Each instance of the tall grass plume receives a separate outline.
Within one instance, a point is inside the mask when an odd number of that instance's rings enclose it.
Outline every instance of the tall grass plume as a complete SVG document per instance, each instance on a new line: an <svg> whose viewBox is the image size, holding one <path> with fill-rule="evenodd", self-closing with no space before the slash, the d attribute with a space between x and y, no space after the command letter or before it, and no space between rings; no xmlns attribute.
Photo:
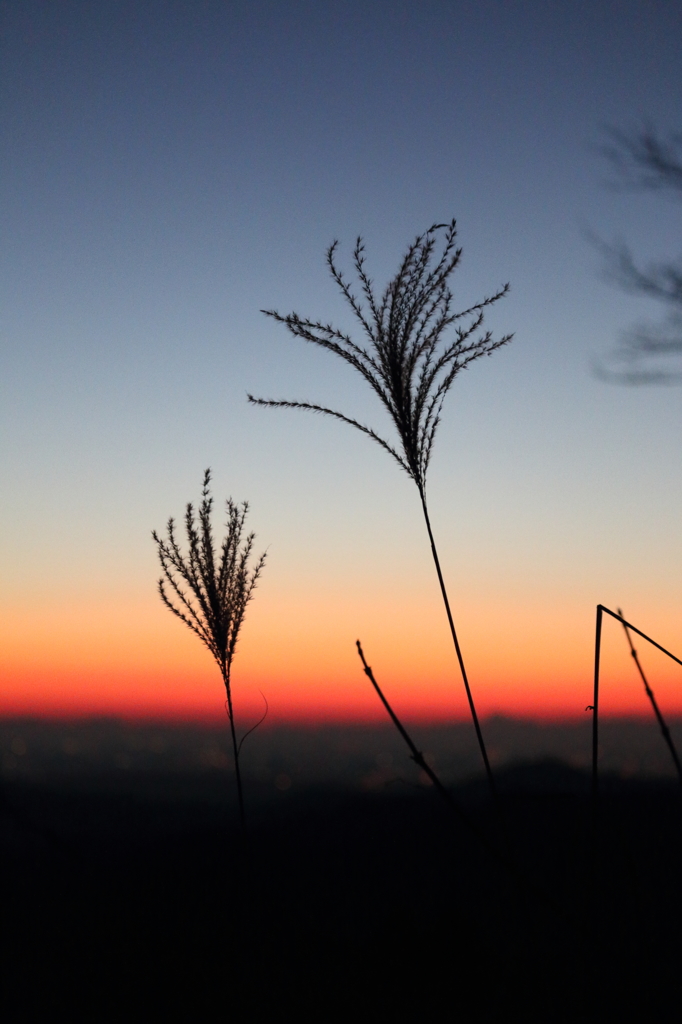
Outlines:
<svg viewBox="0 0 682 1024"><path fill-rule="evenodd" d="M456 246L456 222L434 224L408 247L396 275L378 295L366 270L363 240L358 238L352 256L362 298L358 298L336 263L337 241L328 248L326 260L332 276L351 309L364 337L360 343L328 323L300 317L297 313L282 315L273 309L261 311L285 326L292 335L324 348L354 368L375 393L396 427L398 443L392 443L372 428L336 410L306 401L270 400L248 396L253 404L307 410L331 416L359 429L386 450L417 486L447 617L484 765L493 794L495 790L491 768L454 624L428 512L426 496L426 479L445 398L459 372L483 356L488 356L511 340L512 334L494 340L491 332L481 330L486 309L508 294L509 284L463 311L455 311L449 281L460 262L462 250ZM444 232L443 251L436 251L440 232ZM452 327L455 337L444 335Z"/></svg>

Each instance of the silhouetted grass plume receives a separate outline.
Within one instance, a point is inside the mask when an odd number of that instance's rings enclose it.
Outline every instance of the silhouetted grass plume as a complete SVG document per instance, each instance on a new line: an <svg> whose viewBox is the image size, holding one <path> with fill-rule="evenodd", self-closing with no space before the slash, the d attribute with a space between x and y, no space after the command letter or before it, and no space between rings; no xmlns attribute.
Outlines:
<svg viewBox="0 0 682 1024"><path fill-rule="evenodd" d="M219 667L226 691L226 705L231 731L241 822L245 823L243 795L239 765L241 743L237 743L231 688L231 667L247 604L251 599L265 560L265 553L250 566L255 535L251 533L243 538L244 523L248 512L248 503L244 502L240 507L229 498L226 503L227 533L218 552L213 536L211 521L213 499L210 493L211 471L207 469L204 475L202 499L197 516L191 502L186 505L185 526L189 551L186 556L181 552L176 538L174 518L169 518L167 526L167 540L163 540L153 531L163 572L158 584L160 596L167 607L191 629L209 649Z"/></svg>
<svg viewBox="0 0 682 1024"><path fill-rule="evenodd" d="M511 334L494 341L490 331L481 332L485 310L508 293L509 285L461 312L454 311L449 281L460 262L462 250L456 247L456 222L434 225L414 240L405 253L397 273L379 297L365 268L364 243L358 237L352 257L365 305L357 298L335 261L336 241L327 250L328 267L366 337L363 344L354 342L350 335L318 320L310 320L293 313L283 316L273 310L262 311L282 324L294 335L334 353L358 371L380 400L394 422L400 445L390 443L373 429L335 410L305 401L269 400L248 396L250 402L261 405L305 409L335 417L361 430L385 449L416 484L419 493L441 591L481 753L491 788L495 792L491 769L450 608L428 512L426 497L426 478L444 400L459 371L511 341ZM444 233L444 244L439 256L436 250L440 231ZM445 331L454 326L454 337L447 341Z"/></svg>

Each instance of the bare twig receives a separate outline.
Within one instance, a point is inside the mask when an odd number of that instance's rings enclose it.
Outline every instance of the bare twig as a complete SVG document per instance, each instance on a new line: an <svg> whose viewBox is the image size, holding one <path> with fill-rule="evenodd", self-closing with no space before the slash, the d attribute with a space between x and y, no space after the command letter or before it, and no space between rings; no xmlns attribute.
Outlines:
<svg viewBox="0 0 682 1024"><path fill-rule="evenodd" d="M358 639L356 643L359 656L363 665L363 669L397 729L410 751L410 757L429 778L439 794L455 812L459 818L494 857L501 859L499 852L494 848L468 815L463 810L426 760L415 744L385 696L375 678L372 670L365 658L361 643Z"/></svg>

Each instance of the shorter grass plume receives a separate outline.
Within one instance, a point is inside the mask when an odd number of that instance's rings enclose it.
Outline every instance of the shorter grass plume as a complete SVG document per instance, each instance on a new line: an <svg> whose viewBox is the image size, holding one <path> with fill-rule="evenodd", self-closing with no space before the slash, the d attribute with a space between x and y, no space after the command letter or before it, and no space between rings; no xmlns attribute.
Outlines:
<svg viewBox="0 0 682 1024"><path fill-rule="evenodd" d="M254 534L243 535L249 504L236 505L230 497L226 501L227 533L218 550L214 540L211 522L213 499L210 493L211 471L207 469L204 475L201 504L196 512L191 502L186 505L185 528L188 545L187 556L181 552L176 536L175 519L168 519L166 540L153 531L163 574L158 583L159 594L165 605L194 632L211 652L220 670L226 692L226 708L230 724L241 824L245 826L244 804L239 762L241 744L237 740L231 688L231 668L247 605L251 599L265 562L265 554L252 561Z"/></svg>

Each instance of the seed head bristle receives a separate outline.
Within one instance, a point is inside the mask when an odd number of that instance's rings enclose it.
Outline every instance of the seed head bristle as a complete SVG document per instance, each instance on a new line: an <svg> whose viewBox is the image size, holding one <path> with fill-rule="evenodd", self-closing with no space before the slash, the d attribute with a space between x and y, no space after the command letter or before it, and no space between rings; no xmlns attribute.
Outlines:
<svg viewBox="0 0 682 1024"><path fill-rule="evenodd" d="M365 269L364 242L359 236L353 252L353 263L365 305L359 300L334 260L339 241L332 242L325 256L331 273L366 336L364 344L355 343L350 335L318 320L305 319L294 313L282 315L275 310L261 311L286 326L290 333L334 353L358 371L376 394L394 422L400 444L390 443L368 426L336 410L310 402L262 399L247 395L252 404L305 409L334 417L361 430L384 448L416 483L422 495L444 399L458 373L476 360L510 342L512 334L494 341L491 332L480 334L485 309L509 293L509 284L462 312L454 312L448 280L460 262L462 250L455 247L456 221L447 224L435 224L410 244L394 277L379 297ZM445 230L444 247L439 257L435 255L437 236ZM455 338L446 344L443 334L455 324ZM457 322L469 317L469 322L462 326Z"/></svg>

